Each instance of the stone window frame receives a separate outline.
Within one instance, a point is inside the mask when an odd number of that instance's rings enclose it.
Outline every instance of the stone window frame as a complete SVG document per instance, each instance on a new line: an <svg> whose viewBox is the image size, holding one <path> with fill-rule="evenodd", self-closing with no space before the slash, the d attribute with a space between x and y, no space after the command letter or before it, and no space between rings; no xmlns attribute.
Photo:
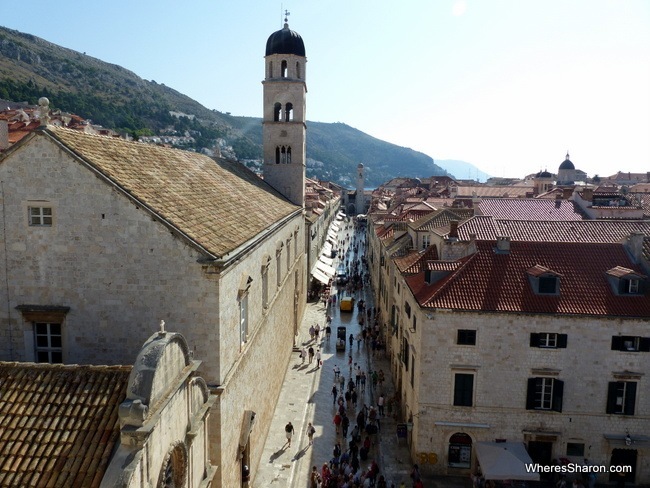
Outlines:
<svg viewBox="0 0 650 488"><path fill-rule="evenodd" d="M38 352L48 352L49 364L52 358L51 353L61 353L61 363L65 363L67 354L66 343L66 333L64 325L67 313L70 311L70 307L64 306L22 304L15 308L21 312L24 322L24 329L26 334L25 349L27 356L27 360L32 360L38 363ZM48 337L48 346L38 346L37 333L37 324L47 324L47 333L38 335ZM51 346L52 342L51 325L60 325L60 334L54 334L60 336L61 348Z"/></svg>
<svg viewBox="0 0 650 488"><path fill-rule="evenodd" d="M529 378L527 384L526 409L529 410L554 412L562 412L564 381L560 380L554 375L545 375L543 376L536 376Z"/></svg>
<svg viewBox="0 0 650 488"><path fill-rule="evenodd" d="M55 206L50 201L44 200L28 200L25 204L27 215L27 223L29 227L33 227L50 228L54 226L55 222Z"/></svg>

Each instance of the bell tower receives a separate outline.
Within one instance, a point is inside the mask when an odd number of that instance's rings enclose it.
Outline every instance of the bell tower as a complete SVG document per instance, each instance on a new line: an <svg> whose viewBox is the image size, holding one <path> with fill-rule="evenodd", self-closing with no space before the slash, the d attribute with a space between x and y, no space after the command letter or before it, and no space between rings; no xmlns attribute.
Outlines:
<svg viewBox="0 0 650 488"><path fill-rule="evenodd" d="M361 163L359 163L357 168L356 191L356 195L355 206L357 215L364 214L365 210L364 179L364 165Z"/></svg>
<svg viewBox="0 0 650 488"><path fill-rule="evenodd" d="M267 41L265 59L265 78L263 82L263 155L264 159L263 172L265 180L294 204L304 207L305 191L306 157L306 60L304 44L300 35L289 29L286 16L284 28L270 35Z"/></svg>

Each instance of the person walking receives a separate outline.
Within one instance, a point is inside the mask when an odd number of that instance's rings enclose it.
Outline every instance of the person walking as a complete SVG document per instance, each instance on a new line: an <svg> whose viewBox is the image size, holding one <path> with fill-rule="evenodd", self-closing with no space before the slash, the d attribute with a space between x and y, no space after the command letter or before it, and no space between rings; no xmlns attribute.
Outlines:
<svg viewBox="0 0 650 488"><path fill-rule="evenodd" d="M337 366L339 365L335 365L333 369L334 373L334 381L337 382L340 374L340 368Z"/></svg>
<svg viewBox="0 0 650 488"><path fill-rule="evenodd" d="M314 357L314 349L311 345L308 350L309 358L309 364L311 364Z"/></svg>
<svg viewBox="0 0 650 488"><path fill-rule="evenodd" d="M385 415L384 414L384 403L385 401L383 393L382 395L381 393L377 400L378 414L381 416Z"/></svg>
<svg viewBox="0 0 650 488"><path fill-rule="evenodd" d="M319 339L320 329L320 325L317 323L315 326L315 340L318 341Z"/></svg>
<svg viewBox="0 0 650 488"><path fill-rule="evenodd" d="M336 385L333 385L331 393L332 393L333 399L333 405L337 404L336 403L338 392Z"/></svg>
<svg viewBox="0 0 650 488"><path fill-rule="evenodd" d="M315 432L316 432L314 427L311 422L309 422L306 431L309 441L309 445L313 445L313 439Z"/></svg>
<svg viewBox="0 0 650 488"><path fill-rule="evenodd" d="M316 369L319 369L321 364L321 353L319 348L316 353Z"/></svg>
<svg viewBox="0 0 650 488"><path fill-rule="evenodd" d="M291 447L291 443L292 437L294 433L294 428L291 422L288 422L285 426L285 432L287 440L288 447Z"/></svg>
<svg viewBox="0 0 650 488"><path fill-rule="evenodd" d="M320 475L316 466L314 465L310 474L310 488L319 488L319 485L321 481L321 479Z"/></svg>
<svg viewBox="0 0 650 488"><path fill-rule="evenodd" d="M302 347L301 352L301 357L302 361L301 364L304 364L304 362L307 356L307 349L304 347Z"/></svg>
<svg viewBox="0 0 650 488"><path fill-rule="evenodd" d="M309 329L309 332L311 341L313 341L315 336L315 328L312 324Z"/></svg>

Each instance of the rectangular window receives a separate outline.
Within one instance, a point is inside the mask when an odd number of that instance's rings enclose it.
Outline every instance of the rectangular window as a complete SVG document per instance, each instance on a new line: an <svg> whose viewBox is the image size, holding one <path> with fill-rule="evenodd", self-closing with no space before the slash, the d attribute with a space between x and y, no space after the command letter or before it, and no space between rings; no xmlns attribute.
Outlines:
<svg viewBox="0 0 650 488"><path fill-rule="evenodd" d="M528 382L526 408L530 410L550 410L560 412L562 411L563 391L563 381L554 378L544 377L537 377L533 378L529 378Z"/></svg>
<svg viewBox="0 0 650 488"><path fill-rule="evenodd" d="M629 294L638 294L639 292L639 280L637 279L631 279L626 281L628 285L627 290Z"/></svg>
<svg viewBox="0 0 650 488"><path fill-rule="evenodd" d="M34 325L36 361L40 363L62 363L62 344L61 323L52 323L36 322Z"/></svg>
<svg viewBox="0 0 650 488"><path fill-rule="evenodd" d="M611 350L625 351L630 352L650 352L650 337L628 336L612 336Z"/></svg>
<svg viewBox="0 0 650 488"><path fill-rule="evenodd" d="M539 287L538 292L541 294L555 294L557 291L557 277L553 276L541 276L539 279Z"/></svg>
<svg viewBox="0 0 650 488"><path fill-rule="evenodd" d="M473 406L473 384L474 374L456 373L454 376L454 395L453 406Z"/></svg>
<svg viewBox="0 0 650 488"><path fill-rule="evenodd" d="M417 324L416 315L413 315L413 330L416 331L417 329Z"/></svg>
<svg viewBox="0 0 650 488"><path fill-rule="evenodd" d="M568 456L573 456L584 457L584 447L585 447L584 443L573 443L569 442L567 443L566 454Z"/></svg>
<svg viewBox="0 0 650 488"><path fill-rule="evenodd" d="M430 235L428 234L426 234L422 236L422 245L421 249L423 250L430 246Z"/></svg>
<svg viewBox="0 0 650 488"><path fill-rule="evenodd" d="M246 343L248 338L248 294L244 294L240 299L239 303L240 305L240 338L241 344Z"/></svg>
<svg viewBox="0 0 650 488"><path fill-rule="evenodd" d="M405 308L405 312L408 318L409 317L410 319L411 315L411 308L409 303L407 302L406 301L404 306Z"/></svg>
<svg viewBox="0 0 650 488"><path fill-rule="evenodd" d="M617 382L610 382L608 386L608 392L606 413L611 414L634 415L635 410L636 390L637 386L636 382L615 381Z"/></svg>
<svg viewBox="0 0 650 488"><path fill-rule="evenodd" d="M457 330L457 344L462 345L476 345L476 330L462 329Z"/></svg>
<svg viewBox="0 0 650 488"><path fill-rule="evenodd" d="M411 368L410 381L411 387L414 387L414 372L415 358L413 354L411 357Z"/></svg>
<svg viewBox="0 0 650 488"><path fill-rule="evenodd" d="M530 333L530 347L549 348L567 348L567 334L563 334L544 332L539 333Z"/></svg>
<svg viewBox="0 0 650 488"><path fill-rule="evenodd" d="M52 226L52 207L33 207L29 206L29 226Z"/></svg>

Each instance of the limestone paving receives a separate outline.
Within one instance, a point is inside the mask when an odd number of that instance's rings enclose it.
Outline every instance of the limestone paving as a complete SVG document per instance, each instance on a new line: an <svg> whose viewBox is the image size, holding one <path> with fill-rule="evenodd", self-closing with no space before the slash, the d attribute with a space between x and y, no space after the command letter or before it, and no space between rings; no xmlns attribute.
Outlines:
<svg viewBox="0 0 650 488"><path fill-rule="evenodd" d="M368 376L365 392L359 391L358 407L349 409L350 427L348 436L355 424L356 415L364 405L376 407L376 401L380 393L390 399L395 393L388 360L383 353L373 354L369 345L355 341L352 348L347 340L345 351L337 351L335 346L337 327L346 326L346 338L352 333L355 337L361 330L358 320L358 310L356 305L352 313L339 311L339 300L330 307L321 301L308 304L296 341L296 346L286 372L284 381L260 462L251 484L253 488L279 487L300 488L309 486L309 474L313 465L319 469L331 460L335 443L340 441L343 451L348 447L347 441L337 434L333 419L336 412L331 391L334 384L334 367L338 366L347 383L352 375L348 363L351 355L353 366L358 363ZM413 466L405 439L398 440L396 434L397 419L390 416L388 410L380 419L380 430L373 440L368 459L361 462L361 469L365 471L375 459L389 486L399 487L401 482L410 487L412 483L409 475ZM449 478L423 479L425 487L469 487L469 480ZM300 348L310 346L321 349L322 365L319 369L316 361L302 360L299 356ZM374 307L371 289L367 287L353 295L357 300L364 299L367 307ZM385 377L384 384L373 389L370 372L383 370ZM296 430L290 448L287 443L284 427L290 421ZM319 323L322 331L318 340L310 340L309 327ZM324 332L327 313L332 317L332 336L327 340ZM313 445L309 445L306 429L310 421L316 429ZM356 257L351 252L342 255L338 262L349 262ZM359 247L358 257L363 254L363 237L356 237ZM342 239L348 231L354 241L353 230L344 228L339 232ZM333 292L343 296L344 292L333 287Z"/></svg>

